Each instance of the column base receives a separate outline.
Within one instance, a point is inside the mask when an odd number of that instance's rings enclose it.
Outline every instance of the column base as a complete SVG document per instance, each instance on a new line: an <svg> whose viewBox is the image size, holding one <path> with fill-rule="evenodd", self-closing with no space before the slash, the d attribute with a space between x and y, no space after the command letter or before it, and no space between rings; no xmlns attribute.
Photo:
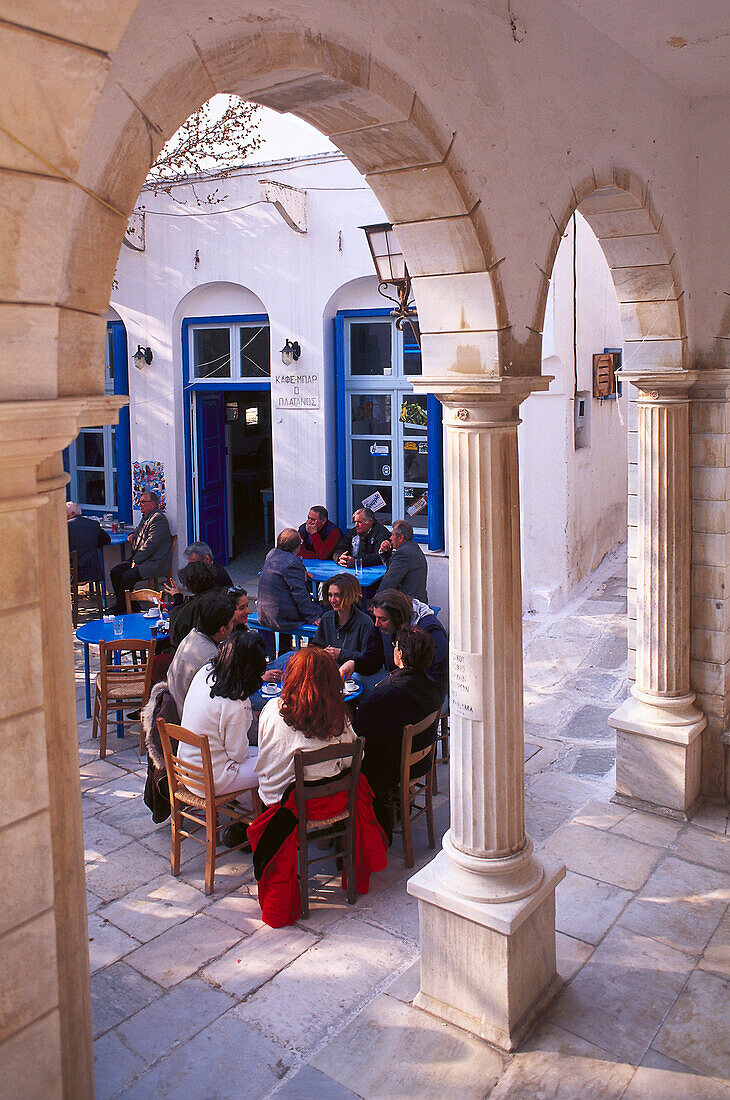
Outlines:
<svg viewBox="0 0 730 1100"><path fill-rule="evenodd" d="M556 970L555 943L555 888L565 875L565 867L554 862L545 863L539 886L531 895L503 903L466 901L447 887L448 869L439 865L450 858L443 851L408 882L408 892L418 898L421 944L421 982L415 1005L490 1042L505 1051L514 1051L563 984Z"/></svg>
<svg viewBox="0 0 730 1100"><path fill-rule="evenodd" d="M699 804L701 784L701 734L706 725L706 717L693 706L694 693L676 699L654 698L634 687L630 696L608 719L609 725L616 729L616 801L644 810L688 820Z"/></svg>

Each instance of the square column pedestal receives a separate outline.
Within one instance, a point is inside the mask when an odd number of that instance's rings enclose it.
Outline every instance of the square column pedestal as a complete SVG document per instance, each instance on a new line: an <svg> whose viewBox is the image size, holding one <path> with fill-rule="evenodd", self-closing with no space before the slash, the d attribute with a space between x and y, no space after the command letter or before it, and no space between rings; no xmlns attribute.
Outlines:
<svg viewBox="0 0 730 1100"><path fill-rule="evenodd" d="M542 860L544 876L539 888L521 900L491 904L467 899L444 886L443 863L449 858L443 851L408 882L408 892L418 899L421 943L421 969L420 990L414 1002L417 1007L477 1035L504 1050L514 1050L563 985L556 969L555 940L555 889L566 873L563 865Z"/></svg>

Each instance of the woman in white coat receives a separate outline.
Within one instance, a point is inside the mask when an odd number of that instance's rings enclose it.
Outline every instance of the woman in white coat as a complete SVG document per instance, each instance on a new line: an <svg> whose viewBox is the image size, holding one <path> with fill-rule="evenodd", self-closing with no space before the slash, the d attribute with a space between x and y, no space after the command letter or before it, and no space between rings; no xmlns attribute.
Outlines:
<svg viewBox="0 0 730 1100"><path fill-rule="evenodd" d="M249 731L255 721L249 696L260 689L266 665L262 640L254 631L236 632L222 642L215 657L197 672L185 697L181 725L195 734L208 736L210 748L215 794L220 795L232 791L256 788L258 780L254 770L257 750L249 745ZM198 750L181 742L178 755L187 763L202 766L201 754ZM194 794L202 793L189 783Z"/></svg>

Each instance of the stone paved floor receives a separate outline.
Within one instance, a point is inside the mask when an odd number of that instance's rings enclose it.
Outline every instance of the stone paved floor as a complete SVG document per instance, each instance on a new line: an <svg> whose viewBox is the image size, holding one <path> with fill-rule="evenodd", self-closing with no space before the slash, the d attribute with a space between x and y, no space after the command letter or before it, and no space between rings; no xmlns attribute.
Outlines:
<svg viewBox="0 0 730 1100"><path fill-rule="evenodd" d="M187 840L180 879L169 875L169 825L154 826L141 800L144 771L133 738L115 741L103 763L83 715L82 658L78 647L79 746L85 823L90 945L98 1097L204 1099L270 1096L300 1100L340 1098L615 1098L663 1100L730 1097L730 889L730 828L727 808L706 805L688 826L611 805L613 746L606 718L626 693L625 558L618 553L601 566L563 614L525 620L525 744L528 829L535 841L567 863L567 874L557 893L558 960L565 987L522 1049L511 1057L411 1006L418 984L417 904L407 895L400 843L394 843L387 871L374 877L371 893L349 908L335 879L319 878L311 918L283 931L261 926L249 857L234 853L221 858L213 897L203 895L203 850ZM448 824L448 764L439 764L438 836ZM414 831L418 867L430 858L423 831Z"/></svg>

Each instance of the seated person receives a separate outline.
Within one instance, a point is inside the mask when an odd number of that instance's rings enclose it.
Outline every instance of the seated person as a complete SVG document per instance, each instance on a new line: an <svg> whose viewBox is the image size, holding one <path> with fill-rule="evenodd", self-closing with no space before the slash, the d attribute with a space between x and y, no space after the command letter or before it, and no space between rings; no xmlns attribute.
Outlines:
<svg viewBox="0 0 730 1100"><path fill-rule="evenodd" d="M321 616L321 608L313 598L307 584L305 568L297 554L301 544L301 537L296 529L286 528L278 535L276 547L267 554L260 576L257 603L257 615L261 625L275 631L290 632L302 623L318 624Z"/></svg>
<svg viewBox="0 0 730 1100"><path fill-rule="evenodd" d="M297 553L300 558L326 560L331 559L335 550L342 537L340 529L329 520L327 509L323 506L311 506L306 522L298 528L302 543Z"/></svg>
<svg viewBox="0 0 730 1100"><path fill-rule="evenodd" d="M376 626L382 634L385 657L385 667L390 671L395 667L393 647L395 636L400 629L406 626L417 626L428 633L431 637L435 647L435 656L427 672L445 696L448 691L449 663L449 650L448 637L441 623L428 605L405 595L401 592L391 590L378 592L372 601L371 606Z"/></svg>
<svg viewBox="0 0 730 1100"><path fill-rule="evenodd" d="M110 535L102 529L98 521L92 518L82 516L80 507L76 502L68 501L66 505L67 513L67 526L69 545L69 551L77 551L78 584L85 584L91 581L104 581L102 558L99 553L100 548L111 542Z"/></svg>
<svg viewBox="0 0 730 1100"><path fill-rule="evenodd" d="M110 578L115 595L114 615L122 615L126 613L125 591L132 591L139 580L146 580L169 573L172 539L167 518L160 508L159 495L153 491L146 491L140 498L139 503L142 519L135 529L127 538L131 546L131 558L110 569Z"/></svg>
<svg viewBox="0 0 730 1100"><path fill-rule="evenodd" d="M309 646L295 652L288 661L284 674L281 695L268 701L259 718L258 753L255 768L259 781L259 792L265 807L279 803L294 779L294 753L297 749L310 750L326 745L349 743L356 739L346 713L341 677L335 659L322 648ZM305 768L305 779L312 780L332 777L341 770L340 762L334 760Z"/></svg>
<svg viewBox="0 0 730 1100"><path fill-rule="evenodd" d="M185 637L177 648L167 673L167 684L180 716L188 689L195 674L217 654L219 644L230 635L234 628L234 602L222 592L212 591L204 593L199 606L198 624Z"/></svg>
<svg viewBox="0 0 730 1100"><path fill-rule="evenodd" d="M408 520L396 520L393 525L392 535L379 546L380 556L387 567L386 572L379 584L378 591L394 589L401 591L406 595L427 603L427 560L419 544L414 541L414 529Z"/></svg>
<svg viewBox="0 0 730 1100"><path fill-rule="evenodd" d="M215 574L212 568L201 561L196 561L185 566L179 573L179 578L184 587L192 594L186 599L177 584L166 585L165 589L172 596L170 619L170 648L174 652L182 640L197 624L200 605L205 594L212 591L223 592L216 584Z"/></svg>
<svg viewBox="0 0 730 1100"><path fill-rule="evenodd" d="M254 632L235 632L223 641L213 659L196 673L186 695L180 725L194 733L207 736L210 745L215 795L257 787L257 778L255 773L256 751L249 746L248 733L254 721L249 695L260 689L266 666L262 643ZM180 758L187 763L202 766L202 757L198 750L181 742L178 751ZM191 781L187 786L195 793L202 793Z"/></svg>
<svg viewBox="0 0 730 1100"><path fill-rule="evenodd" d="M348 568L353 568L356 559L360 560L364 566L381 565L382 563L379 553L381 545L390 539L390 534L385 526L377 521L374 513L370 508L362 507L353 512L353 528L347 530L335 550L334 559L339 564Z"/></svg>
<svg viewBox="0 0 730 1100"><path fill-rule="evenodd" d="M216 577L216 585L221 588L233 586L233 582L226 569L216 563L211 548L204 542L196 541L185 548L184 555L187 563L198 561L202 561L213 569Z"/></svg>
<svg viewBox="0 0 730 1100"><path fill-rule="evenodd" d="M361 588L356 578L349 574L337 574L326 582L327 594L331 609L323 614L311 645L321 647L333 657L345 676L351 675L353 671L366 675L374 674L383 666L384 656L381 636L374 626L373 621L359 606L361 598Z"/></svg>
<svg viewBox="0 0 730 1100"><path fill-rule="evenodd" d="M422 629L406 626L397 631L393 653L396 671L374 688L368 699L359 705L354 721L357 734L366 740L362 770L369 782L376 800L376 813L387 833L392 834L393 818L392 804L399 787L403 728L408 724L414 724L433 712L440 712L444 696L442 690L426 672L434 658L434 644L430 636ZM436 738L436 723L433 730L419 747L424 748Z"/></svg>
<svg viewBox="0 0 730 1100"><path fill-rule="evenodd" d="M232 631L247 631L251 629L248 624L249 604L247 591L243 587L233 586L228 589L227 598L231 601L234 608L234 613ZM277 682L281 681L282 671L278 668L270 668L263 675L263 682Z"/></svg>

